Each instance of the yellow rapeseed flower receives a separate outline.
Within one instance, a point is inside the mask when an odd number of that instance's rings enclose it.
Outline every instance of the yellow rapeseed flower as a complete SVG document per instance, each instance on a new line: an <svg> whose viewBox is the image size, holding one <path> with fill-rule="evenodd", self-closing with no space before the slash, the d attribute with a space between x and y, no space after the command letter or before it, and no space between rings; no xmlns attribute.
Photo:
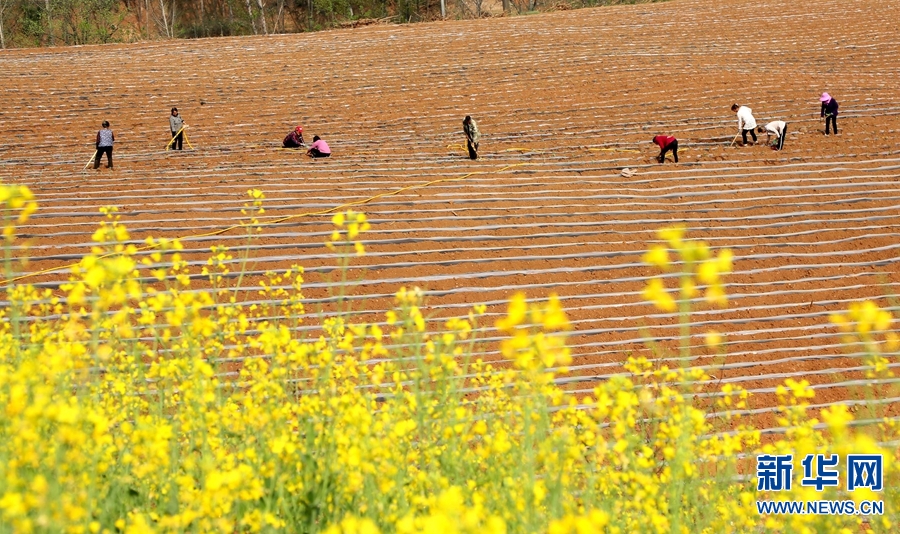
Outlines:
<svg viewBox="0 0 900 534"><path fill-rule="evenodd" d="M658 231L659 238L668 242L670 248L677 250L682 248L682 239L687 229L682 225L675 225L677 226L667 227Z"/></svg>
<svg viewBox="0 0 900 534"><path fill-rule="evenodd" d="M666 289L661 279L655 278L650 280L644 290L643 295L645 299L653 303L660 310L668 312L672 312L677 309L677 305L675 301Z"/></svg>
<svg viewBox="0 0 900 534"><path fill-rule="evenodd" d="M521 292L517 292L511 298L509 303L506 317L498 320L496 323L496 328L501 331L509 333L524 322L528 309L525 294Z"/></svg>
<svg viewBox="0 0 900 534"><path fill-rule="evenodd" d="M659 245L653 245L647 253L644 254L643 259L644 263L649 265L658 267L664 270L668 270L670 264L669 259L668 250L665 246Z"/></svg>
<svg viewBox="0 0 900 534"><path fill-rule="evenodd" d="M705 336L705 343L707 347L714 350L720 347L722 343L722 337L720 333L714 330L709 330Z"/></svg>

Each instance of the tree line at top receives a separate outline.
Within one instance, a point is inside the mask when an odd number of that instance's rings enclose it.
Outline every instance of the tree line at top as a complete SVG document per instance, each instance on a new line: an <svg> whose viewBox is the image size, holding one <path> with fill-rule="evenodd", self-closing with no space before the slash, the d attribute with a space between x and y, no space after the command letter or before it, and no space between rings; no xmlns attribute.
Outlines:
<svg viewBox="0 0 900 534"><path fill-rule="evenodd" d="M627 4L658 0L0 0L0 48L72 45L135 41L164 38L194 38L239 35L257 35L311 31L366 22L413 22L451 18L474 18L505 13L514 14L612 4Z"/></svg>

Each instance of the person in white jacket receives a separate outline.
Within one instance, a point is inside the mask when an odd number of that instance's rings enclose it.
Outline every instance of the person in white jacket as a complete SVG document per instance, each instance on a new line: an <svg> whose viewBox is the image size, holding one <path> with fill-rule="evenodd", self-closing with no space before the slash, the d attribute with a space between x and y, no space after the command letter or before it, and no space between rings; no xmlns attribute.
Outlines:
<svg viewBox="0 0 900 534"><path fill-rule="evenodd" d="M732 105L731 110L737 114L739 130L742 135L743 145L747 145L747 134L750 133L755 144L757 141L757 137L755 131L757 124L752 114L752 110L746 106L740 106L736 103Z"/></svg>
<svg viewBox="0 0 900 534"><path fill-rule="evenodd" d="M769 144L772 136L775 136L775 141L770 144L773 150L782 150L783 148L785 138L787 129L787 123L783 121L777 120L768 123L763 127L758 128L758 133L765 133L767 136L767 144Z"/></svg>

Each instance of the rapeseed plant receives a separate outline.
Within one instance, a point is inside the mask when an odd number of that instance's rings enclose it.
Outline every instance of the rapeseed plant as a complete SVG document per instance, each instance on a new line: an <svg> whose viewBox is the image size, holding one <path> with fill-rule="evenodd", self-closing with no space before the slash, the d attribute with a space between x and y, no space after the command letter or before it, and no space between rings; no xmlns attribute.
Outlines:
<svg viewBox="0 0 900 534"><path fill-rule="evenodd" d="M787 380L778 390L782 435L766 440L744 414L752 400L748 392L728 383L717 389L708 373L687 367L656 367L643 357L629 358L622 373L577 396L558 383L573 358L565 341L570 325L557 296L538 303L516 293L495 328L504 335L498 346L508 367L476 358L485 342L477 337L484 305L429 331L422 290L402 287L381 320L367 323L346 310L323 319L314 335L298 333L304 317L301 267L263 276L256 294L238 294L230 251L216 245L199 273L191 272L177 240L147 240L150 251L141 260L114 208L105 208L92 250L73 270L60 298L26 284L6 283L8 304L0 312L0 532L314 532L368 534L383 532L578 532L858 532L860 517L759 516L753 502L767 493L757 492L747 459L756 453L883 453L886 488L898 481L896 450L878 444L897 440L897 424L885 418L863 428L844 405L812 411L813 390L807 382ZM659 232L667 247L653 246L645 259L665 273L675 268L670 252L681 258L678 289L668 290L662 277L649 283L646 297L663 310L688 313L694 297L725 305L724 278L731 269L731 254L687 239L683 227ZM848 341L865 345L873 376L886 377L896 348L891 313L864 303L832 318ZM325 246L337 253L343 280L351 256L366 253L361 240L370 227L364 214L346 211L332 217L334 232ZM33 198L26 188L0 187L6 243L34 210ZM886 515L872 519L867 528L889 533L897 521L897 491L852 493L854 501L884 499ZM250 189L248 238L259 234L264 194ZM771 498L820 498L796 489ZM721 336L710 332L706 343L721 348ZM199 274L210 284L193 288L191 276ZM15 275L7 246L7 280ZM825 499L843 495L840 489L828 489Z"/></svg>

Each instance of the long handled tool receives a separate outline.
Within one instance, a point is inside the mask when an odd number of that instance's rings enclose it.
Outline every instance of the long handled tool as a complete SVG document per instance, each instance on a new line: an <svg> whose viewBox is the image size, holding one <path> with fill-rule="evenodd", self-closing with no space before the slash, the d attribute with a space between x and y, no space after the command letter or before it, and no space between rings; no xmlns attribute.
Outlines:
<svg viewBox="0 0 900 534"><path fill-rule="evenodd" d="M738 132L735 136L730 145L729 145L730 147L734 145L734 144L737 140L738 136L742 135L741 134L741 132Z"/></svg>
<svg viewBox="0 0 900 534"><path fill-rule="evenodd" d="M95 150L94 154L92 156L85 166L84 166L82 170L86 170L89 165L93 162L97 156L99 152L99 150Z"/></svg>

